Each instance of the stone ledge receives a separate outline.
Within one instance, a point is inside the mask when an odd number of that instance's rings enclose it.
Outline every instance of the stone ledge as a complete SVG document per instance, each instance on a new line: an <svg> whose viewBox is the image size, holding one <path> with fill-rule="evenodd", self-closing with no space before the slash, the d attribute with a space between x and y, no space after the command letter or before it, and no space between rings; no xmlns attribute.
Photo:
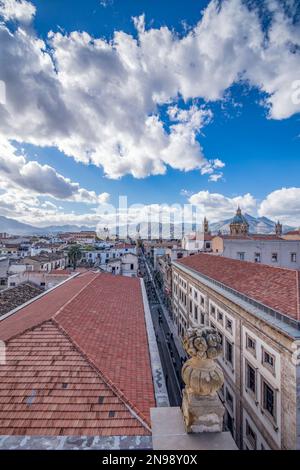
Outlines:
<svg viewBox="0 0 300 470"><path fill-rule="evenodd" d="M185 428L182 413L179 407L168 407L164 408L151 408L151 418L152 436L153 450L234 450L238 450L237 446L229 432L192 434L187 434Z"/></svg>

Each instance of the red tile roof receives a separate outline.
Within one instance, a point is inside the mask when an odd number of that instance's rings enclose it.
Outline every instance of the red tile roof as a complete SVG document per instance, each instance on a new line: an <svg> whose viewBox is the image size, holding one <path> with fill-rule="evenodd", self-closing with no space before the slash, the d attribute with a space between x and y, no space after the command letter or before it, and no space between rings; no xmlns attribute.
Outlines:
<svg viewBox="0 0 300 470"><path fill-rule="evenodd" d="M44 290L30 282L26 282L14 287L8 288L4 290L0 291L0 317L13 310L41 294Z"/></svg>
<svg viewBox="0 0 300 470"><path fill-rule="evenodd" d="M298 230L294 230L286 232L285 235L300 235L300 229L296 229Z"/></svg>
<svg viewBox="0 0 300 470"><path fill-rule="evenodd" d="M0 367L0 435L131 435L144 435L148 433L145 427L130 412L124 403L106 382L99 372L89 363L78 349L53 321L48 321L42 325L34 328L8 342L6 365Z"/></svg>
<svg viewBox="0 0 300 470"><path fill-rule="evenodd" d="M225 235L221 234L219 235L215 235L222 238L223 239L242 240L260 240L265 241L272 240L279 241L283 241L285 240L281 237L274 234L259 234L239 235Z"/></svg>
<svg viewBox="0 0 300 470"><path fill-rule="evenodd" d="M150 408L155 406L154 394L141 288L139 279L87 272L65 283L10 317L0 322L0 339L6 340L8 348L8 364L0 367L0 411L0 434L16 434L131 435L149 434L147 426L150 420ZM99 396L105 397L103 403L98 402Z"/></svg>
<svg viewBox="0 0 300 470"><path fill-rule="evenodd" d="M177 261L181 264L220 282L229 287L257 301L294 319L300 320L300 271L283 268L279 268L245 261L236 260L210 254L199 254Z"/></svg>

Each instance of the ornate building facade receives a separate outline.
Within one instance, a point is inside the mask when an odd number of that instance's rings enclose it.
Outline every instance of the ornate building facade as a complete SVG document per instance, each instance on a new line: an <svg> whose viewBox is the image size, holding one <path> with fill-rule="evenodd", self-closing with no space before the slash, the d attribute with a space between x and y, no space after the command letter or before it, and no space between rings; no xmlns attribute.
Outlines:
<svg viewBox="0 0 300 470"><path fill-rule="evenodd" d="M189 328L205 326L214 328L222 338L222 355L219 362L224 374L225 382L220 397L225 407L225 422L227 430L230 430L238 446L242 449L256 450L273 449L300 449L299 426L299 414L300 392L296 382L300 374L299 360L295 360L297 343L300 339L299 281L299 272L295 270L278 268L235 260L203 253L172 262L173 294L172 293L174 319L179 335L183 338Z"/></svg>
<svg viewBox="0 0 300 470"><path fill-rule="evenodd" d="M242 235L248 235L249 231L249 225L246 219L242 214L240 207L238 207L236 214L232 221L230 225L230 235L237 236Z"/></svg>

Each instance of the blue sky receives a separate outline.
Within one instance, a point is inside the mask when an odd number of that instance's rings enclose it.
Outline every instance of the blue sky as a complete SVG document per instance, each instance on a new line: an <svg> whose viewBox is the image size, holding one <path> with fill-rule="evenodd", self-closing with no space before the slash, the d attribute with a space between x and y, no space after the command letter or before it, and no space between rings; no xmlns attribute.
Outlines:
<svg viewBox="0 0 300 470"><path fill-rule="evenodd" d="M75 46L69 47L70 41L64 42L74 30L79 33L86 32L93 38L99 38L108 45L110 41L114 41L114 34L121 31L140 41L150 31L162 31L158 29L164 27L173 33L174 52L174 61L172 66L177 67L180 60L184 60L181 54L177 56L176 41L184 40L189 35L197 37L197 26L201 21L203 12L209 5L211 9L211 16L207 15L208 29L207 37L211 38L210 21L214 25L213 21L220 21L222 31L216 43L212 42L216 49L219 40L221 48L224 40L224 56L212 57L211 73L199 75L199 82L207 82L205 86L197 83L198 75L191 79L184 77L184 82L178 86L178 92L177 96L172 92L162 100L161 104L137 110L137 114L146 112L145 119L157 113L159 117L159 122L165 130L165 135L159 135L164 141L161 147L154 149L142 170L137 162L132 167L130 162L143 157L143 150L152 152L145 140L147 136L136 137L138 122L136 128L131 131L134 136L134 149L141 143L141 154L130 156L130 151L126 149L127 143L126 139L130 138L130 124L134 110L128 111L128 123L125 130L118 128L119 122L118 116L111 116L108 111L110 100L105 101L105 109L101 110L101 101L96 111L98 115L93 108L93 98L89 95L89 101L81 103L79 97L95 91L99 85L97 93L101 93L110 79L110 70L111 62L102 66L108 69L104 79L100 77L102 73L97 64L98 58L95 51L95 71L88 61L89 76L84 76L81 64L80 93L74 96L71 112L65 115L76 116L91 106L93 119L99 115L99 120L104 119L103 114L110 127L105 130L103 125L99 131L104 133L98 141L93 142L93 149L97 148L97 156L88 163L82 154L82 141L88 149L90 140L86 136L82 137L85 132L84 126L93 127L89 120L82 124L84 130L80 129L80 144L76 143L78 128L78 124L68 123L68 117L64 121L59 110L54 118L49 114L52 110L48 102L51 97L51 106L58 109L62 100L65 100L66 93L62 92L60 96L56 96L57 91L47 88L53 78L49 76L45 82L43 99L47 100L45 107L46 115L39 116L43 129L29 126L26 135L24 127L11 124L8 133L6 128L2 130L3 135L11 135L9 141L14 147L11 151L19 157L22 152L27 163L37 161L40 170L46 165L54 170L59 176L68 180L89 192L88 199L91 193L98 195L108 193L112 204L116 204L120 195L127 195L130 203L158 204L163 203L187 202L194 194L193 202L197 201L201 204L207 205L208 216L213 217L214 210L217 218L223 215L222 206L224 202L224 218L236 206L238 199L249 193L255 202L241 199L241 206L245 202L244 209L255 214L266 215L273 218L280 217L290 223L295 219L295 225L300 224L300 208L297 202L299 194L300 152L300 128L299 124L300 116L298 103L294 107L285 102L284 89L291 87L293 82L300 79L299 55L295 61L298 51L291 53L290 44L299 47L299 25L295 20L299 2L294 2L294 10L288 12L283 21L283 12L280 8L284 2L279 2L277 9L272 8L272 29L268 30L264 29L263 23L269 16L261 16L256 12L257 25L261 26L261 34L269 33L270 40L265 53L265 65L260 52L255 59L253 51L258 49L257 45L249 52L249 44L257 35L255 28L249 32L248 42L243 42L242 36L247 29L247 16L252 13L244 6L237 10L237 16L240 15L239 26L232 14L238 4L242 4L241 0L225 0L221 3L236 5L222 7L223 11L219 12L216 2L196 0L176 0L171 2L166 0L155 1L145 0L112 0L108 1L92 0L79 1L75 0L33 0L30 2L20 1L25 4L23 13L13 16L10 11L10 18L6 18L5 25L15 37L15 41L21 41L17 34L18 28L24 28L28 37L33 37L35 41L41 38L46 42L40 47L41 55L56 50L60 52L56 59L57 70L60 70L61 64L66 62L69 68L64 70L66 74L63 78L65 87L69 79L67 93L79 86L76 80L76 67L75 60L90 60L93 64L93 57L87 59L87 52L83 52L84 47L90 47L88 53L92 54L90 46L82 45L77 36L75 41L77 50L75 58ZM87 206L86 201L81 195L77 197L73 186L71 197L57 197L57 192L46 191L33 189L32 197L37 199L31 207L29 201L27 210L16 208L10 212L5 206L1 214L32 222L35 214L38 220L42 225L43 221L38 206L48 201L56 206L47 213L49 222L55 222L55 210L60 213L83 215L95 207L91 205ZM112 166L108 155L103 165L101 151L104 139L110 139L110 133L120 133L120 159L123 151L128 152L128 162L119 168L118 164ZM142 66L151 72L152 62L157 61L158 67L164 67L164 58L165 51L160 52L159 43L157 47L144 49L140 46ZM213 49L208 44L206 52L205 34L199 32L202 36L201 43L188 49L191 53L190 61L195 61L195 67L202 67L201 61L205 61L206 54L212 54ZM143 79L140 74L133 79L140 87L136 97L131 89L133 100L124 101L121 111L123 115L123 121L127 120L126 107L134 107L134 100L140 100L140 94L144 92ZM26 197L30 198L30 185L24 181L24 174L29 172L21 169L16 177L15 188L26 191ZM41 90L35 77L30 91L38 104L35 109L40 109L41 97L37 98ZM151 73L147 79L153 93L164 88L164 84L157 84L157 80L163 80L163 71L153 84ZM172 131L172 126L180 124L176 129L176 143L166 149L166 139ZM236 78L228 81L228 87L222 83L230 72L230 64L232 60L232 69L236 70L236 77L244 74L243 81ZM221 200L220 209L213 209L215 203L210 200L210 194L216 194L222 196L226 201ZM163 172L162 168L157 169L152 160L156 157L155 152L162 155L161 159L165 174L155 174ZM138 27L132 19L144 14L144 19L139 38ZM36 8L35 13L31 15L30 22L25 15L25 7L29 8L30 3ZM177 107L177 115L174 121L168 113L170 107ZM179 110L192 111L188 119L180 117ZM186 136L191 147L186 150L184 144L177 141ZM280 43L277 38L279 33L288 37L288 41ZM192 120L199 111L199 124L193 127ZM221 167L214 168L212 162L217 159L223 162ZM210 168L208 172L202 171L204 162L209 162ZM127 78L120 70L120 83L126 82ZM41 138L44 128L45 121L45 136L49 131L49 145L46 138ZM34 110L30 110L29 119L25 122L36 121L32 118ZM172 73L165 79L170 81L170 91L175 84L171 83ZM51 42L49 36L50 30L54 35L56 42ZM203 59L197 59L198 49L203 53ZM61 118L61 124L54 130L56 120ZM194 137L200 145L196 148L192 141ZM6 183L3 190L3 194L10 189ZM193 83L199 89L199 93L193 91ZM71 102L66 99L62 111ZM217 181L211 181L211 175L217 175ZM26 68L26 63L18 65L21 70ZM145 88L145 102L150 91ZM125 44L126 40L122 36L120 45ZM120 103L111 101L112 108ZM181 127L186 125L186 129L183 136ZM249 54L249 71L247 67L247 54ZM19 3L15 0L1 0L5 3L9 1ZM189 164L182 163L190 159L193 163ZM28 86L26 80L19 86ZM185 96L181 96L181 90L186 90ZM111 73L118 75L114 68ZM214 36L207 41L215 41ZM26 102L26 112L30 106ZM279 208L277 202L283 200ZM293 17L295 21L286 22ZM57 221L64 220L62 215ZM228 39L228 34L232 34L232 38ZM130 54L126 49L126 58ZM85 88L85 79L89 81ZM64 132L64 123L68 129ZM208 89L211 81L212 90ZM232 52L236 46L237 53ZM13 117L12 107L9 111ZM60 140L59 134L61 129L62 135ZM166 38L162 35L162 43ZM32 56L32 60L36 60L36 56ZM50 122L52 127L47 130ZM121 55L125 55L122 48ZM8 59L12 60L12 53ZM241 60L245 54L245 61ZM263 50L264 45L259 45ZM99 74L99 82L96 75ZM176 157L172 157L172 151ZM33 183L33 177L29 180ZM29 214L32 207L32 215ZM66 219L71 220L69 215ZM171 153L166 156L167 151ZM150 41L148 37L145 41Z"/></svg>
<svg viewBox="0 0 300 470"><path fill-rule="evenodd" d="M209 158L219 158L227 164L223 179L218 182L208 182L206 176L199 175L199 170L186 173L169 169L166 175L149 177L139 180L129 177L124 177L119 181L111 181L104 177L102 171L94 167L78 169L78 165L54 151L40 151L39 161L51 164L65 175L77 180L90 189L112 192L115 201L119 194L127 194L132 203L143 202L147 204L164 202L168 203L185 201L179 190L186 189L194 193L203 190L221 192L229 196L250 192L260 199L278 187L299 185L300 165L300 115L296 115L288 119L277 121L266 118L266 110L259 105L261 94L255 90L250 90L245 87L233 87L232 94L234 99L243 106L237 110L229 102L223 110L220 102L213 106L214 112L213 122L204 129L204 138L201 142ZM122 30L136 36L132 18L145 13L147 27L166 26L184 35L186 25L192 27L199 21L202 11L210 1L202 0L173 0L171 9L169 0L154 1L148 0L109 0L106 7L98 0L87 0L83 2L76 0L41 0L32 2L38 7L35 23L37 29L43 37L51 30L57 31L61 28L67 32L75 30L88 31L92 36L111 38L115 30ZM141 202L141 191L144 197Z"/></svg>

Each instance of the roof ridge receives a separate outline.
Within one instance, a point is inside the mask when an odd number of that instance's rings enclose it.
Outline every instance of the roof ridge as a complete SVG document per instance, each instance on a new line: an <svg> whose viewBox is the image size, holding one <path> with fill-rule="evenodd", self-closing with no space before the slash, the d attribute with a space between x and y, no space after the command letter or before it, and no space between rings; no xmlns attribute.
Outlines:
<svg viewBox="0 0 300 470"><path fill-rule="evenodd" d="M34 330L36 328L38 328L42 326L43 324L51 322L51 317L50 319L44 320L34 325L23 330L8 338L5 342L6 344L22 335Z"/></svg>
<svg viewBox="0 0 300 470"><path fill-rule="evenodd" d="M96 279L99 274L100 273L95 273L95 274L91 280L86 284L64 304L58 309L50 319L55 318L58 314L62 312L65 307L67 306L79 295ZM88 273L83 273L83 276L87 274Z"/></svg>
<svg viewBox="0 0 300 470"><path fill-rule="evenodd" d="M66 331L59 323L54 317L49 320L57 326L57 327L64 335L74 346L85 359L93 368L96 372L106 384L117 396L122 402L133 416L136 420L137 419L144 428L151 432L150 424L147 419L137 408L125 395L124 393L119 390L117 386L113 383L93 361L81 348L77 343Z"/></svg>
<svg viewBox="0 0 300 470"><path fill-rule="evenodd" d="M254 262L256 261L246 260L242 260L231 258L230 258L220 255L220 253L207 253L203 252L201 253L197 253L192 256L192 258L196 258L198 256L205 256L214 257L220 259L226 260L226 262L230 261L244 265L247 263L256 266L260 268L267 268L277 270L292 272L298 271L297 269L293 268L277 266L272 266L268 264L260 263ZM176 262L183 264L191 258L190 256L177 260L173 260Z"/></svg>

